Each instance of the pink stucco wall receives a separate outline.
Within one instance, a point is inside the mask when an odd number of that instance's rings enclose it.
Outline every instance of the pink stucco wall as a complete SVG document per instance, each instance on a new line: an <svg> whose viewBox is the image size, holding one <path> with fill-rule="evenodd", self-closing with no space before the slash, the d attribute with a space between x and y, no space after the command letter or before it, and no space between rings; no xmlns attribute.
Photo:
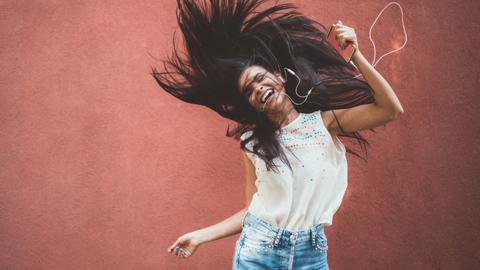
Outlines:
<svg viewBox="0 0 480 270"><path fill-rule="evenodd" d="M203 245L191 258L182 261L165 250L181 234L219 222L240 209L243 203L244 174L238 144L224 136L228 122L206 108L182 103L160 90L148 73L150 66L159 64L149 54L160 58L172 50L172 34L176 28L174 0L125 1L103 1L5 0L0 2L0 150L0 269L229 269L237 235ZM349 155L349 187L343 204L335 216L333 226L326 229L329 245L329 262L331 269L479 269L479 161L478 120L479 57L477 46L480 42L479 1L400 1L404 9L409 41L405 49L382 60L376 67L393 86L405 110L405 115L375 133L364 132L372 144L368 164ZM327 25L339 19L356 30L363 53L370 59L374 57L367 30L387 1L336 1L296 0L302 11ZM373 35L380 55L402 44L403 40L399 9L393 7L386 11L375 27Z"/></svg>

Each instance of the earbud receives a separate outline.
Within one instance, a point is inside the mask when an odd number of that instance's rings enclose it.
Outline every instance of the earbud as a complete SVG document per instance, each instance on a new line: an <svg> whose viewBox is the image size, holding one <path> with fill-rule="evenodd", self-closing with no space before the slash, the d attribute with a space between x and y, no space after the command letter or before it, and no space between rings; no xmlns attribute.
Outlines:
<svg viewBox="0 0 480 270"><path fill-rule="evenodd" d="M300 105L304 103L310 94L313 89L313 87L309 89L308 93L305 95L300 95L298 92L298 86L300 85L301 81L301 80L297 74L292 70L288 68L284 67L285 76L286 80L288 80L287 76L287 72L296 77L298 81L296 86L295 89L295 94L299 97L303 97L305 98L303 102L299 103L297 103L290 98L285 92L285 94L291 101L293 103L297 105Z"/></svg>
<svg viewBox="0 0 480 270"><path fill-rule="evenodd" d="M296 76L295 72L288 68L283 68L291 74Z"/></svg>

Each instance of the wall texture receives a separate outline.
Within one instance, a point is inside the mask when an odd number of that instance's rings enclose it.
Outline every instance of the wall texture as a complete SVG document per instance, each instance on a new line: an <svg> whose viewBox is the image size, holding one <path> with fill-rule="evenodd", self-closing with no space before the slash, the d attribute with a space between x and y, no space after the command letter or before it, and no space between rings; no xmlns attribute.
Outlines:
<svg viewBox="0 0 480 270"><path fill-rule="evenodd" d="M237 235L202 245L192 258L182 260L165 251L180 234L217 223L238 211L243 205L244 174L239 148L236 142L224 136L228 122L206 108L182 103L162 91L148 74L150 66L160 66L152 56L161 57L171 52L173 34L176 28L174 0L116 1L5 0L0 2L0 118L0 269L229 269ZM478 269L480 260L479 213L479 137L478 110L480 24L478 19L479 1L409 1L400 1L404 9L409 42L404 50L384 58L376 67L394 88L405 110L401 118L373 132L362 132L371 142L368 164L349 154L349 187L342 206L335 216L333 226L326 229L329 245L329 262L331 269ZM369 27L387 1L340 1L292 0L307 14L327 26L339 19L356 30L362 52L371 60L374 54L368 36ZM400 11L394 6L387 10L374 28L373 35L378 50L377 57L403 44Z"/></svg>

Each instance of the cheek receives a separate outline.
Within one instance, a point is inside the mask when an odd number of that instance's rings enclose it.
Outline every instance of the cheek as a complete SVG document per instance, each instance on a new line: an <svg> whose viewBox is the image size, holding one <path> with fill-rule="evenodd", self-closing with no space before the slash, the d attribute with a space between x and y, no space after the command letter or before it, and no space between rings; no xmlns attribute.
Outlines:
<svg viewBox="0 0 480 270"><path fill-rule="evenodd" d="M252 95L249 99L249 102L253 107L258 108L258 104L253 97L253 93Z"/></svg>
<svg viewBox="0 0 480 270"><path fill-rule="evenodd" d="M282 90L284 85L282 81L279 79L274 79L276 80L272 80L272 85L274 85L274 87L280 90Z"/></svg>

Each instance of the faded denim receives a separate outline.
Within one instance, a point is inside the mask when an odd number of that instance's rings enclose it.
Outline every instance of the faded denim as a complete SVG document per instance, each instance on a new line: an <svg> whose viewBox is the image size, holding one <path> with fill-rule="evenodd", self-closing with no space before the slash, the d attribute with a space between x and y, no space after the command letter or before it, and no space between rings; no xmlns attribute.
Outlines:
<svg viewBox="0 0 480 270"><path fill-rule="evenodd" d="M327 252L328 248L326 236L324 232L324 224L313 225L310 229L293 231L277 227L257 217L248 211L242 223L243 230L236 244L232 264L232 270L257 270L264 269L289 270L293 269L298 270L328 270Z"/></svg>

